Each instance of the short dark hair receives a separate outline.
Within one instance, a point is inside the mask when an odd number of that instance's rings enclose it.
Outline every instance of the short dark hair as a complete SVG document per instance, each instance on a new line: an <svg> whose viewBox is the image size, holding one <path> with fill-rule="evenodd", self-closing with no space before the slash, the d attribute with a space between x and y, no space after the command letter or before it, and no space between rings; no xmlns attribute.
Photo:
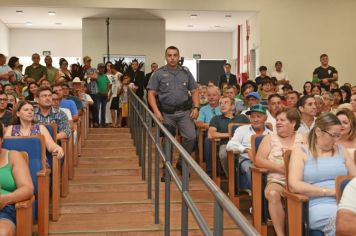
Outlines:
<svg viewBox="0 0 356 236"><path fill-rule="evenodd" d="M5 92L1 91L0 90L0 95L6 95L7 97L7 94Z"/></svg>
<svg viewBox="0 0 356 236"><path fill-rule="evenodd" d="M65 83L60 86L62 87L67 87L69 90L70 86L66 83Z"/></svg>
<svg viewBox="0 0 356 236"><path fill-rule="evenodd" d="M328 57L328 55L326 54L321 54L320 57L321 60L323 57Z"/></svg>
<svg viewBox="0 0 356 236"><path fill-rule="evenodd" d="M275 66L280 64L281 66L282 64L282 62L280 61L276 61L275 64Z"/></svg>
<svg viewBox="0 0 356 236"><path fill-rule="evenodd" d="M268 69L267 68L266 66L265 66L260 66L259 69L260 72Z"/></svg>
<svg viewBox="0 0 356 236"><path fill-rule="evenodd" d="M301 94L297 91L294 90L287 92L287 95L292 94L296 94L298 99L299 99L300 95Z"/></svg>
<svg viewBox="0 0 356 236"><path fill-rule="evenodd" d="M314 97L313 95L306 95L302 96L298 101L297 104L298 109L300 107L304 107L305 104L307 99L311 98L315 98Z"/></svg>
<svg viewBox="0 0 356 236"><path fill-rule="evenodd" d="M3 84L3 89L4 91L6 87L12 87L13 89L13 85L11 84L5 84L4 86Z"/></svg>
<svg viewBox="0 0 356 236"><path fill-rule="evenodd" d="M19 61L19 58L14 56L12 57L8 60L8 66L12 69L14 69L15 65L16 62Z"/></svg>
<svg viewBox="0 0 356 236"><path fill-rule="evenodd" d="M177 50L178 52L178 54L180 54L179 49L177 47L173 46L170 46L166 48L165 53L166 55L167 53L167 51L170 50Z"/></svg>
<svg viewBox="0 0 356 236"><path fill-rule="evenodd" d="M53 93L52 89L50 87L46 86L44 87L40 87L38 88L36 93L36 97L39 97L40 93L44 91L51 91L49 92Z"/></svg>
<svg viewBox="0 0 356 236"><path fill-rule="evenodd" d="M281 99L282 101L282 98L279 94L275 93L270 95L269 94L267 101L268 99L268 102L272 99L276 97Z"/></svg>
<svg viewBox="0 0 356 236"><path fill-rule="evenodd" d="M261 85L262 83L262 86L266 84L270 84L273 85L273 80L272 82L271 78L265 78L263 79Z"/></svg>
<svg viewBox="0 0 356 236"><path fill-rule="evenodd" d="M224 66L228 66L231 67L231 64L229 63L225 63Z"/></svg>

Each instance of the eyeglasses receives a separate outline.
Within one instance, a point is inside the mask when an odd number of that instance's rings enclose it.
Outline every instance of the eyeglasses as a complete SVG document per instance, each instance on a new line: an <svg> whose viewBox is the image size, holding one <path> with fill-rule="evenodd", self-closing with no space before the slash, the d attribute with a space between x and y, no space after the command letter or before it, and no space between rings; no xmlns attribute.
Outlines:
<svg viewBox="0 0 356 236"><path fill-rule="evenodd" d="M341 134L333 134L325 130L321 130L321 131L326 133L331 137L334 139L340 139L341 138Z"/></svg>
<svg viewBox="0 0 356 236"><path fill-rule="evenodd" d="M7 102L9 100L7 99L0 99L0 102Z"/></svg>

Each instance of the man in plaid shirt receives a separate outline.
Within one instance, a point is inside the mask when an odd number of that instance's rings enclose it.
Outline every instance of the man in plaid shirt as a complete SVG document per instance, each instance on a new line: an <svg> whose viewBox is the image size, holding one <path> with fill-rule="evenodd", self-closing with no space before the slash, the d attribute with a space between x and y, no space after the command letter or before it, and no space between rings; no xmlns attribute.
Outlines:
<svg viewBox="0 0 356 236"><path fill-rule="evenodd" d="M66 138L71 136L71 132L66 114L62 111L56 108L52 107L52 90L48 87L40 87L37 91L36 96L38 100L38 107L35 107L34 111L35 115L35 120L39 123L43 124L47 124L56 123L58 127L57 139L61 139Z"/></svg>

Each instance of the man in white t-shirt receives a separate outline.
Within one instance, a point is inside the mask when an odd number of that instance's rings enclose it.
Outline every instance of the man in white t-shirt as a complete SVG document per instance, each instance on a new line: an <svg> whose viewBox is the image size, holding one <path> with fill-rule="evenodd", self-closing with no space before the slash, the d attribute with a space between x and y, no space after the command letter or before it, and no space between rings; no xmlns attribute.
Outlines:
<svg viewBox="0 0 356 236"><path fill-rule="evenodd" d="M282 71L282 62L280 61L276 61L275 64L275 72L274 70L271 74L271 77L275 77L277 79L277 83L279 86L279 91L275 91L277 92L281 92L284 85L289 84L289 80L286 72Z"/></svg>
<svg viewBox="0 0 356 236"><path fill-rule="evenodd" d="M120 117L118 117L120 113L119 110L119 96L117 96L118 93L121 88L122 85L121 84L120 79L122 75L115 66L116 65L111 65L111 67L110 67L113 74L114 75L111 81L112 87L111 85L111 89L109 92L109 97L113 98L111 99L110 110L112 123L113 127L117 127L119 119L118 118Z"/></svg>
<svg viewBox="0 0 356 236"><path fill-rule="evenodd" d="M337 235L341 236L352 235L356 235L356 178L353 178L347 185L344 190L338 208L336 223L336 229Z"/></svg>

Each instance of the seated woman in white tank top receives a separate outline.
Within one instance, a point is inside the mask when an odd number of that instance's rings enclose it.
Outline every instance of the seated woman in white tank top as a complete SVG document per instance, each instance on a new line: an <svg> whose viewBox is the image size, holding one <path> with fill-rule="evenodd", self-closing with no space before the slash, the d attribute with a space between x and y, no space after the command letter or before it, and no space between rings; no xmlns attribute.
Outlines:
<svg viewBox="0 0 356 236"><path fill-rule="evenodd" d="M356 150L356 117L353 112L348 109L340 109L336 114L341 123L342 127L341 132L341 139L337 142L340 144L349 152L352 157L354 157L354 153Z"/></svg>

